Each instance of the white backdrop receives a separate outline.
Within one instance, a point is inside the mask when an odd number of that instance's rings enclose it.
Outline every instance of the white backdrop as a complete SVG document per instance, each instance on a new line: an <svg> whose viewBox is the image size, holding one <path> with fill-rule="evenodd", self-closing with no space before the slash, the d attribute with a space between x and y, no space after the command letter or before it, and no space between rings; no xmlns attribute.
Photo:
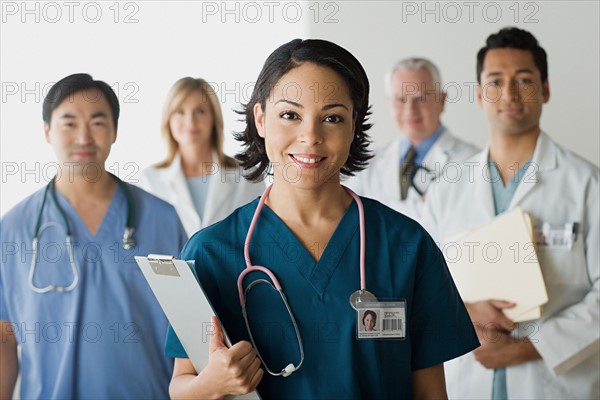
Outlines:
<svg viewBox="0 0 600 400"><path fill-rule="evenodd" d="M451 98L442 119L457 135L481 146L486 143L487 129L483 114L474 101L475 55L488 35L507 25L516 25L532 31L549 54L551 93L550 103L544 108L542 127L561 143L598 165L600 156L599 99L599 2L593 1L411 2L322 1L296 2L193 2L157 1L37 2L3 1L0 46L1 107L0 112L1 214L50 179L54 171L52 150L43 137L41 110L43 98L53 82L71 73L85 72L112 85L121 100L121 115L117 140L108 162L109 168L127 180L134 181L139 170L163 158L166 152L159 134L160 113L168 88L179 78L185 76L202 77L213 83L221 99L225 119L226 151L232 155L238 148L230 133L241 128L233 109L249 98L253 84L267 56L279 45L296 37L330 39L347 48L362 62L371 80L375 147L381 146L397 133L384 100L383 75L397 59L415 55L428 57L439 65Z"/></svg>
<svg viewBox="0 0 600 400"><path fill-rule="evenodd" d="M367 4L359 2L340 3L339 24L314 24L311 28L311 35L330 39L350 49L361 61L369 76L372 86L371 99L375 126L372 131L376 146L384 144L398 133L385 100L384 73L399 59L414 56L427 57L437 64L448 92L448 101L442 120L456 134L481 147L486 144L488 131L483 113L475 101L476 55L488 36L507 26L515 26L531 31L548 53L549 77L551 96L543 111L541 125L554 139L597 165L600 163L600 72L599 63L600 33L600 1L512 1L489 2L431 1L374 2Z"/></svg>

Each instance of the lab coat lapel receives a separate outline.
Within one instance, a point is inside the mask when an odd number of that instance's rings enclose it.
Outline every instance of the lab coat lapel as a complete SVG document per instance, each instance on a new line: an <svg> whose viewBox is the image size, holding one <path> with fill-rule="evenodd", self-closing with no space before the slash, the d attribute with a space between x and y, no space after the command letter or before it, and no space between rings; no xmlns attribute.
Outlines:
<svg viewBox="0 0 600 400"><path fill-rule="evenodd" d="M200 226L200 218L197 213L181 166L181 160L179 155L176 156L171 164L164 173L170 183L171 194L168 197L172 199L171 204L178 204L177 210L182 220L184 218L193 220L195 226Z"/></svg>
<svg viewBox="0 0 600 400"><path fill-rule="evenodd" d="M381 185L375 188L376 192L382 191L390 193L394 201L399 202L401 201L400 192L400 162L401 138L397 139L391 145L392 147L385 153L386 155L382 161L381 165L386 166L391 166L389 171L384 171L381 175ZM369 193L365 193L366 196L369 196Z"/></svg>
<svg viewBox="0 0 600 400"><path fill-rule="evenodd" d="M223 207L232 203L228 200L232 194L231 192L236 187L228 183L228 179L243 179L242 177L237 175L237 171L233 170L226 170L223 166L219 166L217 154L213 153L213 164L217 171L210 177L209 189L203 217L203 224L205 226L214 221L222 207Z"/></svg>
<svg viewBox="0 0 600 400"><path fill-rule="evenodd" d="M431 170L436 171L443 171L443 167L447 162L449 157L448 153L452 147L454 143L452 136L448 133L445 129L438 139L433 145L427 153L423 161L423 166Z"/></svg>
<svg viewBox="0 0 600 400"><path fill-rule="evenodd" d="M462 176L461 179L474 179L475 185L475 196L482 209L486 216L491 219L496 215L495 210L489 169L487 165L488 164L489 144L481 154L477 164L474 169L474 177L466 176Z"/></svg>
<svg viewBox="0 0 600 400"><path fill-rule="evenodd" d="M553 142L551 140L544 132L540 132L532 158L532 160L525 172L520 183L519 184L511 201L509 209L512 209L518 205L521 201L536 185L539 181L541 172L550 170L556 168L556 149Z"/></svg>

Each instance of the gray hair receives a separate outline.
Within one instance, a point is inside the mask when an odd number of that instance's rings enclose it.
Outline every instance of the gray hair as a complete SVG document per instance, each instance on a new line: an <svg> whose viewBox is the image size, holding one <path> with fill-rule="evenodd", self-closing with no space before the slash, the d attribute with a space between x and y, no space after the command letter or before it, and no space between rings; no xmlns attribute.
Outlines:
<svg viewBox="0 0 600 400"><path fill-rule="evenodd" d="M442 85L441 76L436 65L427 59L415 57L404 59L396 63L385 75L385 86L386 94L391 94L391 83L393 74L397 71L402 70L415 70L424 69L429 72L437 89L441 89Z"/></svg>

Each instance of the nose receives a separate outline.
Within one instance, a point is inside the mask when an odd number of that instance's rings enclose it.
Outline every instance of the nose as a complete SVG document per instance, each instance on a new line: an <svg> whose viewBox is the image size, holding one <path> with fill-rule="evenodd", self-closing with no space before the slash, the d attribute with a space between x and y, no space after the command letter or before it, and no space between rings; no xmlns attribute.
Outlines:
<svg viewBox="0 0 600 400"><path fill-rule="evenodd" d="M195 116L193 112L186 112L184 115L183 122L184 120L184 125L189 128L194 126L196 121Z"/></svg>
<svg viewBox="0 0 600 400"><path fill-rule="evenodd" d="M319 144L323 142L323 136L321 131L320 122L316 118L314 122L309 120L304 123L297 139L302 143L309 145L314 145Z"/></svg>
<svg viewBox="0 0 600 400"><path fill-rule="evenodd" d="M501 100L506 103L515 102L520 98L519 86L515 80L512 79L508 81L507 85L502 88L501 96Z"/></svg>
<svg viewBox="0 0 600 400"><path fill-rule="evenodd" d="M419 111L418 103L419 101L417 98L411 97L405 100L405 102L401 104L401 109L402 113L408 116L418 113Z"/></svg>
<svg viewBox="0 0 600 400"><path fill-rule="evenodd" d="M87 145L93 142L93 138L91 133L91 129L89 125L87 124L82 124L78 130L76 139L78 144L83 145Z"/></svg>

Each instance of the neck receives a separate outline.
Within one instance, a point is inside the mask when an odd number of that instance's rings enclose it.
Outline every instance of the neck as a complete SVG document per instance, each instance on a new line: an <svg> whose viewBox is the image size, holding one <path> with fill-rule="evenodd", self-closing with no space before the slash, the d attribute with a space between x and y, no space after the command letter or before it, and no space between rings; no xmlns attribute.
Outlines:
<svg viewBox="0 0 600 400"><path fill-rule="evenodd" d="M71 204L76 204L89 199L98 199L111 198L116 188L117 184L113 176L109 174L106 170L102 170L100 177L92 179L81 173L73 173L67 170L62 170L59 175L60 179L57 179L55 185L57 190L66 197Z"/></svg>
<svg viewBox="0 0 600 400"><path fill-rule="evenodd" d="M266 203L285 223L299 224L308 227L319 227L323 220L334 220L339 221L352 201L352 199L342 187L338 181L323 185L317 189L290 188L283 185L274 184Z"/></svg>
<svg viewBox="0 0 600 400"><path fill-rule="evenodd" d="M539 126L519 134L513 134L496 132L492 131L490 138L490 159L498 165L503 182L506 184L514 175L528 160L532 158L540 132Z"/></svg>
<svg viewBox="0 0 600 400"><path fill-rule="evenodd" d="M420 135L413 137L408 137L409 141L412 145L416 145L420 143L434 135L440 128L441 126L441 122L438 122L438 124L434 130L428 134L426 135Z"/></svg>
<svg viewBox="0 0 600 400"><path fill-rule="evenodd" d="M201 146L180 146L179 150L181 159L181 165L183 172L186 177L190 177L205 176L214 173L215 169L218 166L213 165L213 151L212 146L203 145Z"/></svg>

